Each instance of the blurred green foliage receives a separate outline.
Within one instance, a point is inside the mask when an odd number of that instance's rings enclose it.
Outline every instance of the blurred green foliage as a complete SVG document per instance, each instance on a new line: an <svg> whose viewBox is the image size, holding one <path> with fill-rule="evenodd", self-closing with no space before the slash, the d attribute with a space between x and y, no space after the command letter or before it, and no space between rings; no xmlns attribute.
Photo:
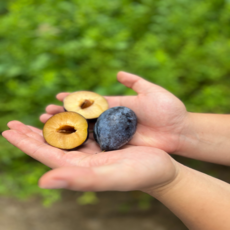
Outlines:
<svg viewBox="0 0 230 230"><path fill-rule="evenodd" d="M98 199L95 193L93 192L84 192L83 195L82 194L79 198L78 196L77 203L80 205L95 204L99 203L98 202Z"/></svg>
<svg viewBox="0 0 230 230"><path fill-rule="evenodd" d="M55 94L61 91L91 90L103 95L134 94L132 90L125 88L116 81L116 73L120 70L128 71L139 75L166 88L179 97L186 105L189 111L202 112L229 113L230 57L230 0L119 0L108 1L88 0L9 0L0 2L0 131L6 130L8 120L16 119L31 125L43 127L38 118L48 103L58 103L55 99ZM37 180L48 168L31 159L1 138L0 171L0 194L24 197L34 194L41 194L47 202L58 199L59 191L40 190L37 186Z"/></svg>

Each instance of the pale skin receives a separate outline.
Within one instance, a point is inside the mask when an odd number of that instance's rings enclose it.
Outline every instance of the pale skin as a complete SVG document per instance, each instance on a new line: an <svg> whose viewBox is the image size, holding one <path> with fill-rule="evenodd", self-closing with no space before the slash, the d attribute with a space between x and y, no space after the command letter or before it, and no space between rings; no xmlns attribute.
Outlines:
<svg viewBox="0 0 230 230"><path fill-rule="evenodd" d="M168 153L172 153L215 163L230 165L230 159L228 137L230 137L230 116L226 115L202 114L189 113L181 101L168 91L137 76L123 72L118 72L118 81L137 92L137 96L129 96L107 97L110 107L119 106L125 106L131 108L136 114L138 118L138 124L137 131L130 143L119 150L108 152L101 152L98 146L92 138L76 151L62 151L46 144L42 135L42 131L34 127L28 126L16 121L12 121L8 123L9 130L3 132L3 136L11 143L32 157L53 169L40 178L39 186L43 188L63 188L80 191L106 191L110 190L123 191L139 190L148 193L158 199L180 218L189 229L215 230L220 229L224 230L230 229L229 211L230 207L230 187L227 183L189 168L175 161ZM40 120L44 122L53 115L64 110L61 106L49 105L46 109L46 114L41 115ZM69 93L61 93L56 96L61 102Z"/></svg>

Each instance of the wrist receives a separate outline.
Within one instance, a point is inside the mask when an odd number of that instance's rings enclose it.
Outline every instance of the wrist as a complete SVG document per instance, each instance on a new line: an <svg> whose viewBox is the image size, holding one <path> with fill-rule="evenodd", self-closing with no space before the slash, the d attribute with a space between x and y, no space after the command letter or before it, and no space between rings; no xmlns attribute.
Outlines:
<svg viewBox="0 0 230 230"><path fill-rule="evenodd" d="M171 173L171 176L165 180L165 181L161 183L148 188L142 189L141 191L146 193L156 198L157 198L157 196L164 193L165 192L169 191L173 188L178 184L179 184L182 178L182 175L183 173L181 169L181 164L176 161L173 159L172 158L172 162L174 166L174 173Z"/></svg>
<svg viewBox="0 0 230 230"><path fill-rule="evenodd" d="M194 113L188 112L187 113L184 121L183 128L179 136L179 144L177 150L173 153L179 155L188 156L192 149L192 152L197 151L195 150L199 148L198 147L200 140L200 136L198 132L196 131L195 118Z"/></svg>
<svg viewBox="0 0 230 230"><path fill-rule="evenodd" d="M186 116L182 130L180 134L178 147L176 151L172 153L179 155L187 157L204 161L226 165L229 165L230 159L229 151L230 145L229 141L230 133L230 115L214 114L190 113L188 112Z"/></svg>

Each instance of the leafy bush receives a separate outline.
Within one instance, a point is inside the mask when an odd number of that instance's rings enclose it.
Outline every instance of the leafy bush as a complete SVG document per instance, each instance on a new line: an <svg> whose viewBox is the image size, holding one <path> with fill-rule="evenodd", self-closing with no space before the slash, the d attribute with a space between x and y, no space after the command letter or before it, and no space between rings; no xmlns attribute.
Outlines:
<svg viewBox="0 0 230 230"><path fill-rule="evenodd" d="M228 103L230 78L230 44L229 39L230 1L220 0L174 0L116 0L112 1L74 0L11 0L0 3L0 99L1 116L0 121L0 130L6 130L6 124L9 120L16 119L31 125L43 127L38 118L48 103L56 103L55 94L61 91L92 90L103 95L134 94L132 90L125 88L116 81L116 74L119 70L123 70L138 74L153 82L162 86L178 96L186 105L189 111L204 112L229 113ZM8 194L27 197L31 194L40 194L50 200L50 196L58 197L58 191L41 190L37 188L37 179L48 169L2 140L0 139L1 148L0 163L0 194Z"/></svg>

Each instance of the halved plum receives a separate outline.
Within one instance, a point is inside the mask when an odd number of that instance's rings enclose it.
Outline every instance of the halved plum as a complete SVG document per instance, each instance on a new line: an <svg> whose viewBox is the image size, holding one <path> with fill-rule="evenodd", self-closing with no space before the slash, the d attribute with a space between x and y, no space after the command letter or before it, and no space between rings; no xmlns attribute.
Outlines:
<svg viewBox="0 0 230 230"><path fill-rule="evenodd" d="M62 149L73 149L83 144L88 138L89 131L88 130L88 123L86 119L81 115L75 112L63 112L53 115L45 124L43 130L43 135L47 143L51 145L52 146Z"/></svg>
<svg viewBox="0 0 230 230"><path fill-rule="evenodd" d="M101 114L109 108L107 100L102 96L96 93L89 91L79 91L72 93L65 97L64 101L63 99L63 104L65 111L73 111L78 113L85 117L87 120L90 119L94 119L98 118Z"/></svg>

